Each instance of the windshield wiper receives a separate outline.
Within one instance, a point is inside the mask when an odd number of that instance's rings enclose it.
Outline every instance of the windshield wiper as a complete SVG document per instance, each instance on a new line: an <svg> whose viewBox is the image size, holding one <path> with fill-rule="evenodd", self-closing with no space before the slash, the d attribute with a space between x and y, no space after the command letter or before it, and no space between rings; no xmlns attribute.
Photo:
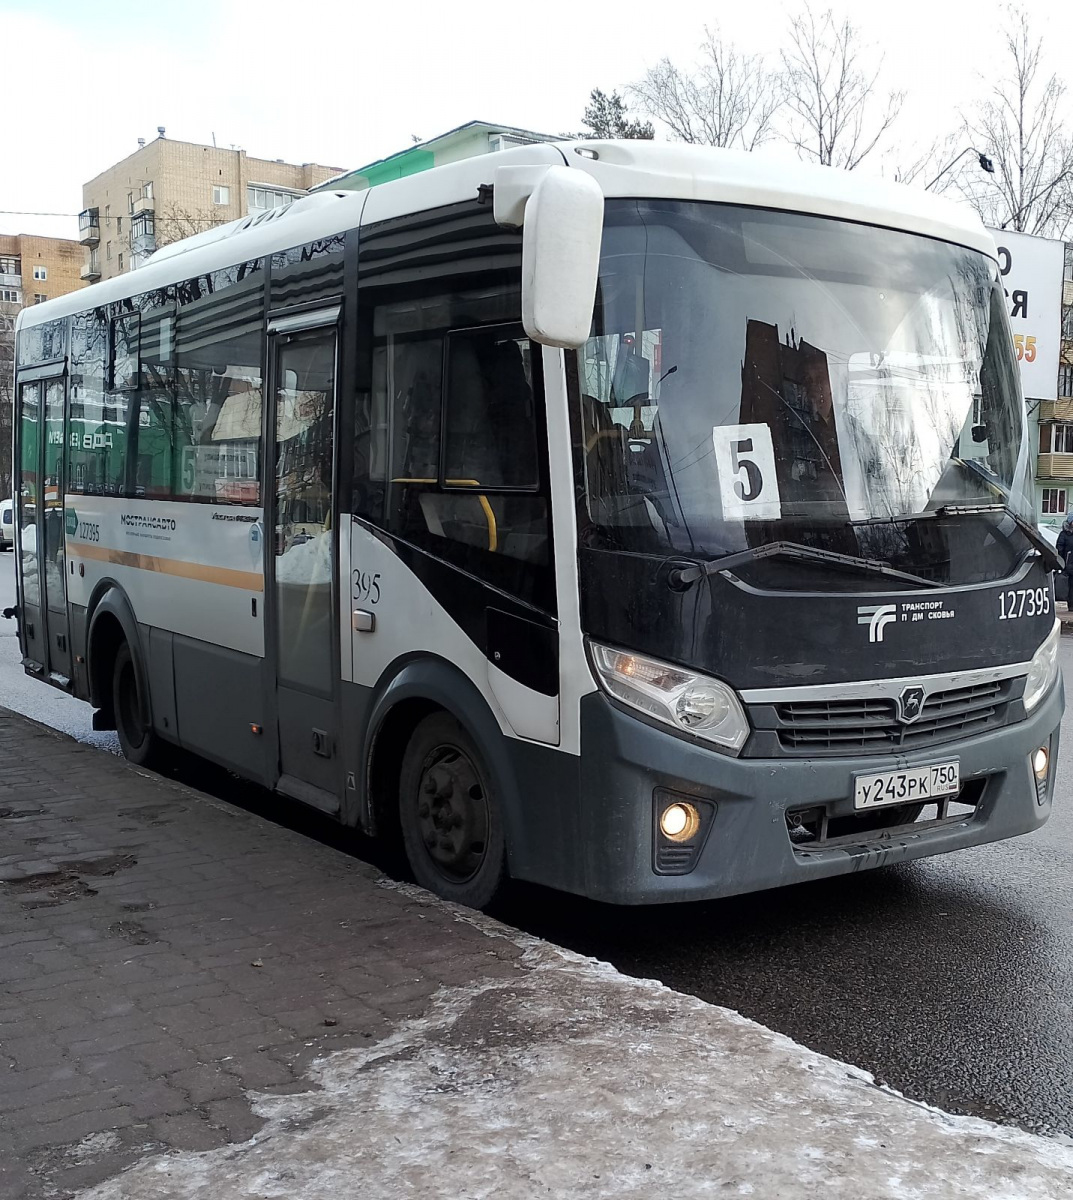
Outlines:
<svg viewBox="0 0 1073 1200"><path fill-rule="evenodd" d="M947 504L932 510L908 514L895 514L890 516L850 522L852 526L903 523L951 516L999 513L1009 517L1021 531L1032 546L1041 556L1048 569L1060 571L1064 569L1064 561L1033 525L1007 504L985 502L976 504Z"/></svg>
<svg viewBox="0 0 1073 1200"><path fill-rule="evenodd" d="M671 588L682 589L701 579L714 574L729 572L740 566L773 557L788 558L803 562L824 564L837 568L849 569L863 574L876 574L921 586L936 588L943 586L935 581L891 567L884 562L815 548L799 543L784 541L776 541L701 563L673 567L669 575Z"/></svg>

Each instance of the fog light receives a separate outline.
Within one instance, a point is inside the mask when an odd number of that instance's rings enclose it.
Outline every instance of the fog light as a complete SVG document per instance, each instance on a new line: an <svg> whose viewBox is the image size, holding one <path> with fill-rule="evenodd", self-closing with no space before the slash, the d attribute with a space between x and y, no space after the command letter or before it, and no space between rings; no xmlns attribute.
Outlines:
<svg viewBox="0 0 1073 1200"><path fill-rule="evenodd" d="M700 825L700 816L698 810L692 804L677 802L671 804L662 811L659 820L660 830L664 837L677 843L687 842L697 835Z"/></svg>
<svg viewBox="0 0 1073 1200"><path fill-rule="evenodd" d="M1049 761L1048 751L1046 747L1041 747L1033 754L1032 764L1035 775L1041 781L1046 779L1048 773Z"/></svg>

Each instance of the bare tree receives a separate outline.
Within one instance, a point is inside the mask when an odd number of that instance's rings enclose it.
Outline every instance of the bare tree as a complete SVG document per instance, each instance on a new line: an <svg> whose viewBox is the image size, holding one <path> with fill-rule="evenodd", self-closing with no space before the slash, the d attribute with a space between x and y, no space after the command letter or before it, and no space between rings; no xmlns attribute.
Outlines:
<svg viewBox="0 0 1073 1200"><path fill-rule="evenodd" d="M802 155L821 164L853 169L879 145L898 117L905 93L892 91L883 96L876 91L882 65L882 56L874 65L868 61L858 31L848 18L837 20L830 8L817 16L808 4L790 20L789 46L782 51L784 105L787 118L786 136Z"/></svg>
<svg viewBox="0 0 1073 1200"><path fill-rule="evenodd" d="M781 100L777 77L760 55L747 55L722 38L717 28L706 28L699 62L692 73L683 70L665 57L647 71L644 77L626 90L643 110L667 126L674 138L687 143L752 150L773 135L772 122Z"/></svg>
<svg viewBox="0 0 1073 1200"><path fill-rule="evenodd" d="M189 209L176 205L170 205L157 211L154 221L156 246L160 248L171 243L197 234L226 223L225 219L218 216L210 209Z"/></svg>
<svg viewBox="0 0 1073 1200"><path fill-rule="evenodd" d="M1005 37L1006 73L993 84L989 97L963 117L966 137L992 157L996 173L988 180L974 179L963 184L965 194L988 224L1034 234L1063 237L1073 221L1073 142L1066 131L1068 118L1065 86L1054 73L1044 79L1041 69L1042 39L1033 36L1025 13L1011 11L1012 27Z"/></svg>
<svg viewBox="0 0 1073 1200"><path fill-rule="evenodd" d="M896 162L892 177L895 182L914 185L939 194L955 188L962 164L964 138L960 132L952 132L936 139L929 144L911 148L899 147L896 152Z"/></svg>

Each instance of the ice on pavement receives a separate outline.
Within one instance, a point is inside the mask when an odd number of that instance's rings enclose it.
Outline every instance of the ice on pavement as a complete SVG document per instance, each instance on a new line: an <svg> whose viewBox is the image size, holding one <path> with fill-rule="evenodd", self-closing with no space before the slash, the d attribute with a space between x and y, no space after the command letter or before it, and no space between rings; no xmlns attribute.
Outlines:
<svg viewBox="0 0 1073 1200"><path fill-rule="evenodd" d="M441 991L428 1011L376 1045L329 1055L313 1065L316 1089L296 1096L256 1095L253 1106L268 1122L252 1141L205 1153L178 1153L148 1159L83 1196L82 1200L336 1200L342 1197L491 1198L721 1197L934 1200L1051 1200L1073 1196L1073 1147L975 1119L950 1116L879 1087L862 1071L814 1053L742 1016L514 933L526 949L520 976Z"/></svg>

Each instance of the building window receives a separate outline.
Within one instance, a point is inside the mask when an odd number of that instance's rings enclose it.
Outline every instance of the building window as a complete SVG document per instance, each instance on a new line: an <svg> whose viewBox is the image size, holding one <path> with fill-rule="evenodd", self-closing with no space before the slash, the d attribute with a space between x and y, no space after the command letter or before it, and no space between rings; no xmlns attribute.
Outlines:
<svg viewBox="0 0 1073 1200"><path fill-rule="evenodd" d="M116 218L116 229L117 235L121 235L123 230L123 219L121 215Z"/></svg>
<svg viewBox="0 0 1073 1200"><path fill-rule="evenodd" d="M21 275L21 259L17 256L0 256L0 274Z"/></svg>
<svg viewBox="0 0 1073 1200"><path fill-rule="evenodd" d="M143 186L142 190L142 194L144 198L151 201L153 198L153 181L146 181Z"/></svg>
<svg viewBox="0 0 1073 1200"><path fill-rule="evenodd" d="M1073 397L1073 365L1064 365L1060 367L1058 383L1058 396L1064 398Z"/></svg>
<svg viewBox="0 0 1073 1200"><path fill-rule="evenodd" d="M247 207L251 214L286 206L293 202L301 193L293 193L279 189L250 185L247 191Z"/></svg>
<svg viewBox="0 0 1073 1200"><path fill-rule="evenodd" d="M47 301L48 297L44 294L36 293L34 295L34 303L39 304Z"/></svg>
<svg viewBox="0 0 1073 1200"><path fill-rule="evenodd" d="M1040 425L1040 453L1073 454L1073 424L1056 423Z"/></svg>
<svg viewBox="0 0 1073 1200"><path fill-rule="evenodd" d="M226 205L230 203L229 192L229 187L222 185L215 185L213 188L213 203L217 205Z"/></svg>
<svg viewBox="0 0 1073 1200"><path fill-rule="evenodd" d="M1073 245L1066 245L1065 249L1064 272L1064 277L1066 281L1073 281Z"/></svg>
<svg viewBox="0 0 1073 1200"><path fill-rule="evenodd" d="M1045 515L1060 515L1066 512L1066 489L1042 488L1041 513Z"/></svg>
<svg viewBox="0 0 1073 1200"><path fill-rule="evenodd" d="M18 289L4 288L0 288L0 302L9 303L20 303L21 298Z"/></svg>
<svg viewBox="0 0 1073 1200"><path fill-rule="evenodd" d="M121 272L124 270L124 256L122 252L118 252L117 261L118 271Z"/></svg>
<svg viewBox="0 0 1073 1200"><path fill-rule="evenodd" d="M36 265L33 269L33 279L36 281L46 281L48 276L47 267L40 265Z"/></svg>
<svg viewBox="0 0 1073 1200"><path fill-rule="evenodd" d="M106 260L111 260L112 256L112 245L109 240L106 244Z"/></svg>

